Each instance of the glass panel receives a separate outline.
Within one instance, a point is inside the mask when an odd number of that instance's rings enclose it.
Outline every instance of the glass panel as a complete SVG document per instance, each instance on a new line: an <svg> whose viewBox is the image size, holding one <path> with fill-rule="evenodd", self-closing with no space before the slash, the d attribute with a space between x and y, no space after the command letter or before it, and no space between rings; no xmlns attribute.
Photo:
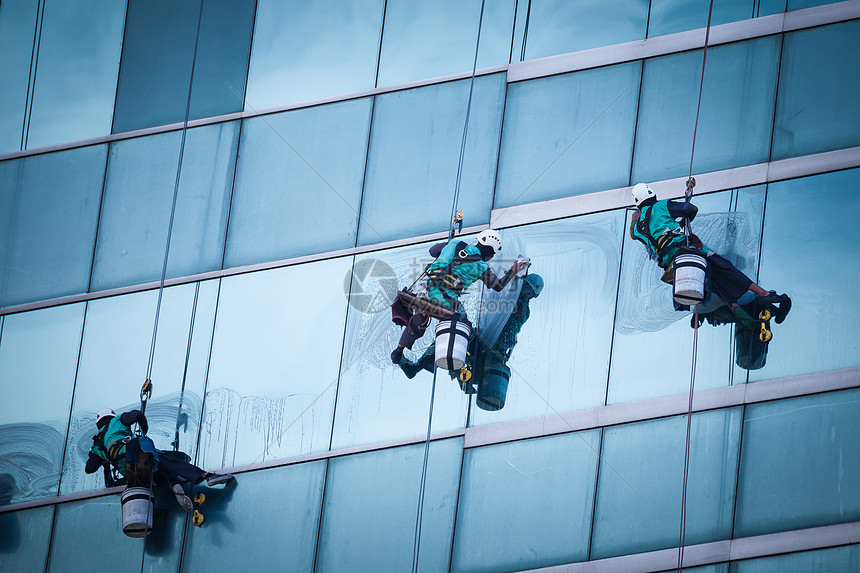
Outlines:
<svg viewBox="0 0 860 573"><path fill-rule="evenodd" d="M183 566L184 571L238 571L242 570L312 572L316 545L326 461L309 463L238 475L235 486L229 485L226 490L211 490L202 509L206 520L201 527L189 527Z"/></svg>
<svg viewBox="0 0 860 573"><path fill-rule="evenodd" d="M526 59L530 59L603 46L645 38L649 0L626 0L607 3L600 0L573 2L566 0L531 0L527 34Z"/></svg>
<svg viewBox="0 0 860 573"><path fill-rule="evenodd" d="M428 253L428 244L379 252L357 257L352 278L346 334L332 441L332 449L426 434L433 377L432 373L416 368L414 380L407 380L403 371L391 363L390 354L398 343L402 328L392 324L389 306L399 287L411 284L432 259ZM443 370L437 373L433 421L433 432L465 427L468 402L456 382ZM404 353L403 362L411 364L417 361L434 339L435 320L421 340L417 341L413 349ZM478 287L473 285L460 299L470 317L477 317ZM351 286L348 275L342 283L347 289Z"/></svg>
<svg viewBox="0 0 860 573"><path fill-rule="evenodd" d="M4 306L86 292L89 279L107 151L107 145L94 146L0 162L0 306Z"/></svg>
<svg viewBox="0 0 860 573"><path fill-rule="evenodd" d="M139 408L139 391L146 374L157 296L157 290L88 302L69 439L60 490L62 494L104 488L102 472L85 475L84 467L95 431L95 414L100 408L111 407L117 414ZM159 449L169 450L178 433L179 449L194 457L201 412L203 391L217 295L217 281L201 282L193 324L191 352L186 372L186 354L196 289L195 283L164 289L152 375L154 391L146 411L150 436Z"/></svg>
<svg viewBox="0 0 860 573"><path fill-rule="evenodd" d="M459 73L472 70L482 6L482 0L440 0L430 3L415 2L411 0L387 0L378 84L382 86ZM510 52L512 28L515 4L514 0L485 2L477 68L507 64Z"/></svg>
<svg viewBox="0 0 860 573"><path fill-rule="evenodd" d="M99 290L157 280L161 277L181 140L180 131L112 143L91 290ZM185 275L220 268L238 139L238 122L188 129L169 255L168 277Z"/></svg>
<svg viewBox="0 0 860 573"><path fill-rule="evenodd" d="M206 466L223 467L252 463L327 450L331 436L331 424L343 339L346 299L342 285L352 259L347 257L223 279L206 396L204 430L201 442L201 458Z"/></svg>
<svg viewBox="0 0 860 573"><path fill-rule="evenodd" d="M710 0L697 0L693 3L688 0L652 0L650 5L649 26L648 36L651 37L707 27ZM711 26L783 12L785 7L785 0L724 0L720 2L714 2L711 22Z"/></svg>
<svg viewBox="0 0 860 573"><path fill-rule="evenodd" d="M771 36L709 49L697 133L693 172L700 173L768 161L780 47L780 36ZM663 180L688 174L693 133L701 74L702 52L698 50L651 59L645 62L639 119L633 165L633 181Z"/></svg>
<svg viewBox="0 0 860 573"><path fill-rule="evenodd" d="M833 3L833 0L788 0L788 10L795 10L817 6Z"/></svg>
<svg viewBox="0 0 860 573"><path fill-rule="evenodd" d="M183 121L185 116L200 4L196 2L175 2L168 0L130 0L129 5L113 128L114 133ZM242 106L254 15L254 0L208 0L202 18L190 114L191 119L243 110Z"/></svg>
<svg viewBox="0 0 860 573"><path fill-rule="evenodd" d="M71 564L78 564L84 569L98 571L109 571L119 568L131 570L158 573L178 570L180 552L182 544L182 530L187 514L178 506L170 493L157 490L152 532L145 539L136 539L125 536L122 532L122 511L119 494L57 505L48 571L59 572L68 571ZM141 551L146 552L141 565Z"/></svg>
<svg viewBox="0 0 860 573"><path fill-rule="evenodd" d="M80 341L84 309L84 304L75 304L8 316L3 319L0 341L0 380L4 381L3 399L0 404L0 478L14 483L11 501L18 502L57 495Z"/></svg>
<svg viewBox="0 0 860 573"><path fill-rule="evenodd" d="M376 97L358 244L369 244L448 229L468 99L470 79L381 95ZM466 215L466 225L478 225L489 222L505 91L505 74L476 77L461 180L459 207Z"/></svg>
<svg viewBox="0 0 860 573"><path fill-rule="evenodd" d="M465 457L452 570L459 572L494 572L522 570L587 560L597 468L600 430L578 433L467 450Z"/></svg>
<svg viewBox="0 0 860 573"><path fill-rule="evenodd" d="M851 573L857 571L860 564L860 544L847 546L768 557L737 562L732 564L732 573L783 573L820 571L830 573Z"/></svg>
<svg viewBox="0 0 860 573"><path fill-rule="evenodd" d="M45 2L32 107L26 143L27 149L102 136L110 133L125 20L126 3L112 0L75 0L58 2Z"/></svg>
<svg viewBox="0 0 860 573"><path fill-rule="evenodd" d="M22 150L23 125L27 107L32 55L36 28L38 3L31 0L4 0L0 6L0 54L4 54L0 61L0 77L4 78L0 86L0 154Z"/></svg>
<svg viewBox="0 0 860 573"><path fill-rule="evenodd" d="M41 573L45 571L54 507L49 506L27 510L0 514L0 567L3 571L19 573ZM0 482L0 496L5 499L5 483Z"/></svg>
<svg viewBox="0 0 860 573"><path fill-rule="evenodd" d="M419 495L425 445L411 446L337 458L330 461L317 560L316 571L408 571L412 562ZM417 571L447 571L450 559L463 440L459 438L432 443L429 451ZM380 551L380 540L384 540L384 551Z"/></svg>
<svg viewBox="0 0 860 573"><path fill-rule="evenodd" d="M860 59L848 56L857 53L860 34L860 20L788 33L785 37L773 149L773 159L779 159L860 145L860 103L854 95L860 90Z"/></svg>
<svg viewBox="0 0 860 573"><path fill-rule="evenodd" d="M742 537L860 520L860 491L855 485L860 466L860 446L856 438L860 429L860 389L844 391L747 406L744 424L744 445L742 453L738 492L738 511L734 535Z"/></svg>
<svg viewBox="0 0 860 573"><path fill-rule="evenodd" d="M641 64L630 63L512 84L510 88L505 113L505 125L495 204L497 208L574 195L627 185L634 136Z"/></svg>
<svg viewBox="0 0 860 573"><path fill-rule="evenodd" d="M671 286L660 281L662 271L643 244L630 238L626 231L611 364L608 404L689 392L692 363L692 313L674 311ZM694 203L700 210L691 227L707 246L730 261L753 281L756 275L764 201L764 185L694 197ZM735 365L737 350L734 346L733 328L730 324L713 328L707 321L699 329L695 386L697 391L746 381L746 371Z"/></svg>
<svg viewBox="0 0 860 573"><path fill-rule="evenodd" d="M506 260L493 264L499 277L520 253L531 259L530 274L541 278L544 286L537 298L529 299L534 290L515 282L501 293L501 301L484 293L479 329L482 345L504 356L513 336L514 343L506 364L511 373L502 409L486 412L483 398L471 412L471 425L546 415L604 405L621 251L624 210L505 230L503 255ZM487 383L498 362L484 362L481 372L474 372L473 384ZM523 315L516 304L528 304L527 319L515 335L516 323Z"/></svg>
<svg viewBox="0 0 860 573"><path fill-rule="evenodd" d="M192 89L190 118L203 118L243 110L245 90L254 24L256 0L205 0ZM185 105L184 98L187 94L187 87L184 92L179 120L184 119ZM196 28L196 19L188 29L189 36Z"/></svg>
<svg viewBox="0 0 860 573"><path fill-rule="evenodd" d="M686 415L671 418L608 428L604 430L602 465L599 476L591 559L597 559L618 555L677 547L680 531L680 509L682 493L686 427ZM740 408L694 414L692 424L686 515L686 544L695 544L731 538L742 412Z"/></svg>
<svg viewBox="0 0 860 573"><path fill-rule="evenodd" d="M384 4L383 0L351 0L348 4L338 0L317 0L313 2L302 0L258 0L256 24L245 106L246 110L257 110L295 102L354 92L374 88Z"/></svg>
<svg viewBox="0 0 860 573"><path fill-rule="evenodd" d="M774 378L860 365L856 322L853 318L860 312L860 302L853 296L844 294L856 292L860 286L860 263L855 246L860 242L860 228L855 221L860 209L860 195L856 192L860 181L860 169L856 169L769 184L762 255L761 277L763 286L788 292L793 301L791 313L783 324L774 326L774 341L770 346L767 366L750 379ZM835 293L839 293L839 307L828 305Z"/></svg>
<svg viewBox="0 0 860 573"><path fill-rule="evenodd" d="M371 99L362 99L245 120L242 132L242 151L238 164L225 266L229 267L351 247L355 244L371 112Z"/></svg>

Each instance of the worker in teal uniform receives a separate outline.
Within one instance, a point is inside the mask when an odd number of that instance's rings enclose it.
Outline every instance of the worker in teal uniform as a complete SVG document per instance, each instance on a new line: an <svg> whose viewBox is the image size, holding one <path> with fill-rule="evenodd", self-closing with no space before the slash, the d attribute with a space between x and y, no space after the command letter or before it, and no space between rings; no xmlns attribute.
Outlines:
<svg viewBox="0 0 860 573"><path fill-rule="evenodd" d="M671 265L674 258L686 245L684 226L694 219L698 211L696 206L688 202L678 202L670 200L659 200L648 184L638 183L632 189L633 200L636 207L630 229L630 237L643 243L656 258L659 266L668 272L663 277L671 276ZM758 307L773 305L775 322L782 323L791 308L791 300L787 295L765 290L736 268L731 262L709 249L694 235L690 233L691 251L703 255L707 260L711 293L720 298L716 305L712 303L710 307L726 305L742 320L748 321L749 317L742 307L754 304Z"/></svg>
<svg viewBox="0 0 860 573"><path fill-rule="evenodd" d="M189 463L187 453L156 450L151 440L146 436L148 425L146 418L141 410L132 410L117 416L114 411L108 408L103 408L97 413L96 422L98 433L93 436L93 445L89 453L85 468L87 474L95 473L100 467L105 469L106 486L117 485L116 480L111 476L113 468L121 476L128 478L129 485L150 487L149 479L144 483L131 483L139 468L140 460L146 457L140 454L151 454L151 459L149 468L154 484L169 488L183 509L190 512L193 508L192 501L186 494L182 483L187 482L197 484L205 480L209 486L224 484L232 479L232 475L207 472ZM135 437L131 427L137 423L143 435Z"/></svg>
<svg viewBox="0 0 860 573"><path fill-rule="evenodd" d="M502 250L502 238L496 230L488 229L479 234L475 244L469 245L463 241L455 240L436 244L430 248L429 252L435 259L427 271L427 296L430 302L445 309L460 313L459 296L477 280L481 280L487 287L500 292L516 274L528 266L528 261L517 259L502 278L498 278L489 267L487 262ZM400 364L404 348L411 348L415 341L423 336L429 324L430 315L419 312L409 318L396 349L391 354L391 359L394 364ZM466 317L461 315L458 320L470 324Z"/></svg>

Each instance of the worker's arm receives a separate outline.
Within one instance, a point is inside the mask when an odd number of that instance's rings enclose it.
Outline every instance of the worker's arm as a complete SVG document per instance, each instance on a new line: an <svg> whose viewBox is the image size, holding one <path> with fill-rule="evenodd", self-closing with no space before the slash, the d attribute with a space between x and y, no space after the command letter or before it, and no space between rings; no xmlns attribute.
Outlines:
<svg viewBox="0 0 860 573"><path fill-rule="evenodd" d="M143 413L138 409L123 413L120 417L120 422L124 425L129 427L135 423L139 424L141 430L144 434L148 433L148 423Z"/></svg>
<svg viewBox="0 0 860 573"><path fill-rule="evenodd" d="M480 276L480 280L490 289L496 291L500 291L512 280L515 275L513 267L503 275L501 279L497 277L493 271L489 268Z"/></svg>
<svg viewBox="0 0 860 573"><path fill-rule="evenodd" d="M104 465L104 461L99 457L91 451L88 456L85 467L85 473L90 474L94 473Z"/></svg>
<svg viewBox="0 0 860 573"><path fill-rule="evenodd" d="M682 217L691 222L695 217L698 211L697 207L691 203L686 202L678 202L670 200L667 202L667 206L670 216L674 218Z"/></svg>
<svg viewBox="0 0 860 573"><path fill-rule="evenodd" d="M630 236L633 240L637 240L637 237L634 232L635 227L639 220L641 215L640 211L637 210L633 212L632 217L631 224L629 228L629 232Z"/></svg>
<svg viewBox="0 0 860 573"><path fill-rule="evenodd" d="M431 256L435 259L439 256L442 250L447 244L447 242L442 242L434 245L430 247L429 252Z"/></svg>

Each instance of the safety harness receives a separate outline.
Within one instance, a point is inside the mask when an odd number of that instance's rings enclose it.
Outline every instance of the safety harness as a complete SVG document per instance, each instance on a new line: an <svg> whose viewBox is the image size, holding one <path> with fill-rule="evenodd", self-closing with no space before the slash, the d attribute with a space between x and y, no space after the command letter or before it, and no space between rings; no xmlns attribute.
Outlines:
<svg viewBox="0 0 860 573"><path fill-rule="evenodd" d="M456 252L453 258L446 266L428 270L427 273L427 287L438 287L440 293L452 306L456 310L459 304L457 298L449 295L446 290L454 292L457 296L461 295L464 289L461 279L453 273L454 268L462 264L476 262L483 260L480 254L469 255L466 251L467 243L459 241L456 246Z"/></svg>
<svg viewBox="0 0 860 573"><path fill-rule="evenodd" d="M647 243L638 236L636 238L648 247L652 248L656 253L659 266L664 269L663 262L664 257L668 251L674 244L674 239L684 235L683 229L679 227L672 229L666 228L656 239L652 234L650 228L650 221L654 204L640 209L641 215L636 224L637 231L648 239Z"/></svg>

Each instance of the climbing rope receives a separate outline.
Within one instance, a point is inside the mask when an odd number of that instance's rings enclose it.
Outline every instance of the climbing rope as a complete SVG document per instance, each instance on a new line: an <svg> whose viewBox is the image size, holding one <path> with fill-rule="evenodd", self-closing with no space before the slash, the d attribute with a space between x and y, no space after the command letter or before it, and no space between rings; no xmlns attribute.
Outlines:
<svg viewBox="0 0 860 573"><path fill-rule="evenodd" d="M203 0L200 0L196 32L185 112L181 137L179 156L175 179L173 195L161 275L153 327L144 388L149 384L149 394L151 395L151 379L163 293L176 207L188 125L190 112L190 106L197 52L198 48L203 8ZM141 556L141 573L143 573L145 563L146 545L149 526L145 528L143 539L144 549ZM153 490L154 475L151 475L149 490L151 495ZM142 405L145 409L145 402L141 392ZM196 308L196 294L195 296L195 310Z"/></svg>
<svg viewBox="0 0 860 573"><path fill-rule="evenodd" d="M485 4L485 0L481 0L481 4L471 77L462 138L460 148L454 193L449 221L448 240L453 239L455 223L459 225L462 230L462 213L458 211L458 205L470 115L473 98L474 87L478 55ZM424 454L413 544L413 556L412 569L413 573L418 573L419 559L421 528L423 517L424 500L425 494L433 411L438 367L434 366L427 430L425 442Z"/></svg>
<svg viewBox="0 0 860 573"><path fill-rule="evenodd" d="M190 360L191 349L195 322L200 288L200 282L195 283L195 291L187 342L185 361L182 380L176 419L174 440L172 443L174 452L179 451L179 430L181 423L182 410L186 383Z"/></svg>
<svg viewBox="0 0 860 573"><path fill-rule="evenodd" d="M691 370L686 423L685 448L683 472L677 571L682 573L683 567L686 526L686 516L687 494L690 459L693 401L697 360L697 345L699 321L699 304L694 306L694 329L692 351ZM714 0L710 0L703 52L703 56L699 90L691 149L691 156L685 194L685 201L689 203L692 197L695 180L692 176L692 172L698 123L702 98L706 61ZM691 232L691 225L688 219L685 225L685 244L689 246Z"/></svg>

